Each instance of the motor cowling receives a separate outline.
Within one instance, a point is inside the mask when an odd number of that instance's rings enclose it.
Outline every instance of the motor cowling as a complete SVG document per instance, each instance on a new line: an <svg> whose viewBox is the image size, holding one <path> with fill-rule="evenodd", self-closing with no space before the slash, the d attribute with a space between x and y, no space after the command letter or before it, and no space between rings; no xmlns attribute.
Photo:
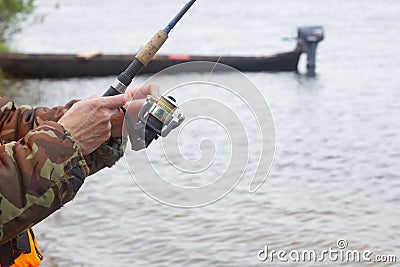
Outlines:
<svg viewBox="0 0 400 267"><path fill-rule="evenodd" d="M324 34L324 30L322 26L304 26L298 28L298 40L299 44L303 47L303 51L307 54L307 73L310 77L315 75L316 61L316 52L319 41L320 43L325 38Z"/></svg>

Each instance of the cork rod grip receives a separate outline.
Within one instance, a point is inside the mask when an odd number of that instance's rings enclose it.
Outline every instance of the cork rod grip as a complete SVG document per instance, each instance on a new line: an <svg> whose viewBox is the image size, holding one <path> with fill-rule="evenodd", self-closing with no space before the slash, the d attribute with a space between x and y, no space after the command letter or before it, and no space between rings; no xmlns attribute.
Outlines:
<svg viewBox="0 0 400 267"><path fill-rule="evenodd" d="M168 38L168 34L161 30L159 32L155 34L152 38L140 51L136 56L135 58L139 61L145 66L146 66L155 55L165 42Z"/></svg>

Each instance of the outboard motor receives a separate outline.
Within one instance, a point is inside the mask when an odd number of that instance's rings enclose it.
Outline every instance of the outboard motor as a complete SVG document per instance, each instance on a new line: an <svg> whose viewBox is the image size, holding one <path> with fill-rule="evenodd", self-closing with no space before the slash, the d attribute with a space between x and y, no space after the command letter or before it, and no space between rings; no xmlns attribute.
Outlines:
<svg viewBox="0 0 400 267"><path fill-rule="evenodd" d="M303 46L303 50L307 55L307 76L315 76L316 58L316 52L319 41L320 43L324 38L324 31L322 26L306 26L298 28L298 39L299 45Z"/></svg>

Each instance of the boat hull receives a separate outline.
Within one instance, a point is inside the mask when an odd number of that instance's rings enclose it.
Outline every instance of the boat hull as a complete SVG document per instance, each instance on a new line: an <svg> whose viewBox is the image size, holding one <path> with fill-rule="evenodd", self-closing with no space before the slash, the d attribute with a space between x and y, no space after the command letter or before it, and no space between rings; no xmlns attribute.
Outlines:
<svg viewBox="0 0 400 267"><path fill-rule="evenodd" d="M98 77L114 75L118 75L130 64L133 59L133 55L101 55L88 59L80 59L76 55L66 54L32 54L9 53L5 54L0 54L0 67L5 74L12 77L41 78L57 78L80 77ZM207 61L223 63L244 72L275 71L297 71L297 67L301 52L294 51L266 57L235 57L229 56L225 57L205 56L156 56L140 74L147 74L156 73L164 69L177 64L196 61Z"/></svg>

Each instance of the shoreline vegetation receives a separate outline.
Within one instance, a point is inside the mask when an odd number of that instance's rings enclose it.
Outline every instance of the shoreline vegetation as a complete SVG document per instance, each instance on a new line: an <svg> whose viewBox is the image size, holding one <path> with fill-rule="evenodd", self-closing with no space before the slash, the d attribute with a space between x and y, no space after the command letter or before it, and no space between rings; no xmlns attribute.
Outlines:
<svg viewBox="0 0 400 267"><path fill-rule="evenodd" d="M7 53L11 52L11 50L5 43L1 42L0 43L0 53ZM5 77L5 75L0 65L0 81L4 79Z"/></svg>
<svg viewBox="0 0 400 267"><path fill-rule="evenodd" d="M35 8L34 4L34 0L0 0L0 52L4 53L11 51L7 44L13 36L21 31L21 24L28 19L33 12Z"/></svg>
<svg viewBox="0 0 400 267"><path fill-rule="evenodd" d="M0 54L3 53L9 53L11 50L5 43L1 42L0 43ZM3 80L5 75L4 74L3 70L2 69L0 65L0 81Z"/></svg>
<svg viewBox="0 0 400 267"><path fill-rule="evenodd" d="M34 0L0 0L0 53L9 53L11 50L7 44L12 37L12 36L21 31L21 23L27 20L27 19L33 12L35 8L34 4ZM4 74L0 67L0 79L4 79Z"/></svg>
<svg viewBox="0 0 400 267"><path fill-rule="evenodd" d="M7 53L11 52L11 50L5 43L1 42L0 43L0 53Z"/></svg>
<svg viewBox="0 0 400 267"><path fill-rule="evenodd" d="M0 0L0 43L6 43L10 40L12 36L21 31L21 23L27 20L33 12L35 8L34 4L34 0Z"/></svg>

